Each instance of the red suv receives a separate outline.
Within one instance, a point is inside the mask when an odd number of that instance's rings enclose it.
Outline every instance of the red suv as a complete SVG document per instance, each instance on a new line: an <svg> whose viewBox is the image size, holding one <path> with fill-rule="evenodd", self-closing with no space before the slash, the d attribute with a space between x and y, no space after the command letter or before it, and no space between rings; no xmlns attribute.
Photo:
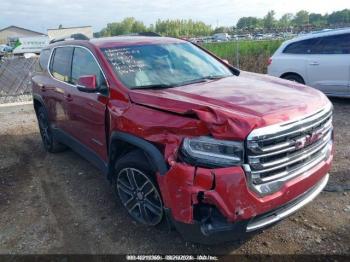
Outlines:
<svg viewBox="0 0 350 262"><path fill-rule="evenodd" d="M122 36L87 40L62 40L51 44L40 54L40 70L33 78L33 99L44 147L50 152L57 152L68 146L82 155L103 171L111 182L116 195L133 219L143 224L154 226L165 220L174 227L188 240L205 243L216 243L237 238L248 232L253 232L277 222L299 209L319 194L327 183L333 155L332 105L325 95L316 90L300 84L268 76L240 71L199 46L186 41L172 38L149 36Z"/></svg>

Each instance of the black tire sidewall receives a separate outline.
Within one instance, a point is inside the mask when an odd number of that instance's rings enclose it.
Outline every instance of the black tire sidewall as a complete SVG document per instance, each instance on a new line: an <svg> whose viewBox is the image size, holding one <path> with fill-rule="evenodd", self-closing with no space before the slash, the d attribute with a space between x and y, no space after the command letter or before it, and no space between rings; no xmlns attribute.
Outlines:
<svg viewBox="0 0 350 262"><path fill-rule="evenodd" d="M284 77L282 77L286 80L292 81L302 84L304 84L304 82L302 78L300 76L296 75L288 75Z"/></svg>
<svg viewBox="0 0 350 262"><path fill-rule="evenodd" d="M44 118L47 123L50 134L49 139L49 143L46 143L40 129L40 133L41 135L42 141L46 150L50 152L52 152L53 146L53 141L52 132L46 111L44 107L40 107L38 110L38 116L39 126L41 125L40 121L42 121L41 118Z"/></svg>

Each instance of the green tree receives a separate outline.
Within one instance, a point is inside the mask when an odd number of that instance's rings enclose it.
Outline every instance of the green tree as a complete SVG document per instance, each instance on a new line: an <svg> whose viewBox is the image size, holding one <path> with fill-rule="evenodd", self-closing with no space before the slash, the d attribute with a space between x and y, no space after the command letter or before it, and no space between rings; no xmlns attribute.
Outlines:
<svg viewBox="0 0 350 262"><path fill-rule="evenodd" d="M106 28L103 28L99 33L100 36L113 36L127 34L134 33L143 32L147 31L147 27L145 26L143 22L139 21L132 17L128 17L119 22L108 23Z"/></svg>
<svg viewBox="0 0 350 262"><path fill-rule="evenodd" d="M302 10L298 12L297 12L293 20L293 23L297 26L303 26L309 24L309 13L307 11L303 10Z"/></svg>
<svg viewBox="0 0 350 262"><path fill-rule="evenodd" d="M350 9L345 9L343 10L334 12L328 16L328 22L330 25L341 24L346 24L350 23Z"/></svg>
<svg viewBox="0 0 350 262"><path fill-rule="evenodd" d="M268 29L269 30L274 29L276 25L275 12L276 11L272 10L271 11L270 10L264 18L263 21L264 28Z"/></svg>
<svg viewBox="0 0 350 262"><path fill-rule="evenodd" d="M243 17L239 19L236 25L237 28L240 29L254 29L258 27L259 25L259 19L255 17Z"/></svg>
<svg viewBox="0 0 350 262"><path fill-rule="evenodd" d="M163 35L177 37L183 37L204 36L212 34L212 30L211 26L199 21L187 20L179 20L181 19L172 20L166 19L168 20L162 20L158 19L155 24L155 31Z"/></svg>
<svg viewBox="0 0 350 262"><path fill-rule="evenodd" d="M291 13L287 13L285 14L279 19L278 24L280 28L285 29L289 28L291 25L293 17L293 14Z"/></svg>
<svg viewBox="0 0 350 262"><path fill-rule="evenodd" d="M309 16L309 23L314 26L318 27L323 26L327 24L327 16L323 16L322 14L314 13L310 13Z"/></svg>

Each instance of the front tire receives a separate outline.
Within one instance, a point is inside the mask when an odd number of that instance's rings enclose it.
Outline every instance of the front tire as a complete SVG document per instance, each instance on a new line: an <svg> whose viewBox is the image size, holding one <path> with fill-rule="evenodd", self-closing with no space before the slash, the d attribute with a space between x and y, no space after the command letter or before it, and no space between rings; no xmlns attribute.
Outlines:
<svg viewBox="0 0 350 262"><path fill-rule="evenodd" d="M305 84L305 83L304 79L300 76L296 74L288 74L283 76L282 77L282 78L290 81L296 82L301 84Z"/></svg>
<svg viewBox="0 0 350 262"><path fill-rule="evenodd" d="M115 194L129 214L134 220L144 225L151 226L159 225L164 217L163 204L159 190L154 178L154 171L150 168L149 164L142 151L137 150L129 153L122 157L117 163L115 169L115 175L113 181L113 186Z"/></svg>

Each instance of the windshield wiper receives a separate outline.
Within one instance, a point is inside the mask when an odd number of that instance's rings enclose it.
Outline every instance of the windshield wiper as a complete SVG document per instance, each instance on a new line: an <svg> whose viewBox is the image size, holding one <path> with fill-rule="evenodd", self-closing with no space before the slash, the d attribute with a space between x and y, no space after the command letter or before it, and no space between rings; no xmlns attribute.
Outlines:
<svg viewBox="0 0 350 262"><path fill-rule="evenodd" d="M211 80L220 79L230 76L228 75L218 75L214 76L210 76L204 77L206 79Z"/></svg>
<svg viewBox="0 0 350 262"><path fill-rule="evenodd" d="M209 80L214 80L224 78L229 76L227 75L219 75L215 76L210 76L200 77L202 78L187 81L174 85L177 86L181 86L193 84L204 82L207 82Z"/></svg>
<svg viewBox="0 0 350 262"><path fill-rule="evenodd" d="M168 88L173 87L173 85L161 84L152 84L152 85L136 86L130 88L133 89L164 89Z"/></svg>
<svg viewBox="0 0 350 262"><path fill-rule="evenodd" d="M197 83L206 82L209 80L214 80L224 78L229 76L227 75L218 75L216 76L208 76L202 77L198 79L191 80L182 82L177 84L169 85L171 84L156 84L140 86L136 86L129 88L134 90L139 89L163 89L175 87L183 86Z"/></svg>

